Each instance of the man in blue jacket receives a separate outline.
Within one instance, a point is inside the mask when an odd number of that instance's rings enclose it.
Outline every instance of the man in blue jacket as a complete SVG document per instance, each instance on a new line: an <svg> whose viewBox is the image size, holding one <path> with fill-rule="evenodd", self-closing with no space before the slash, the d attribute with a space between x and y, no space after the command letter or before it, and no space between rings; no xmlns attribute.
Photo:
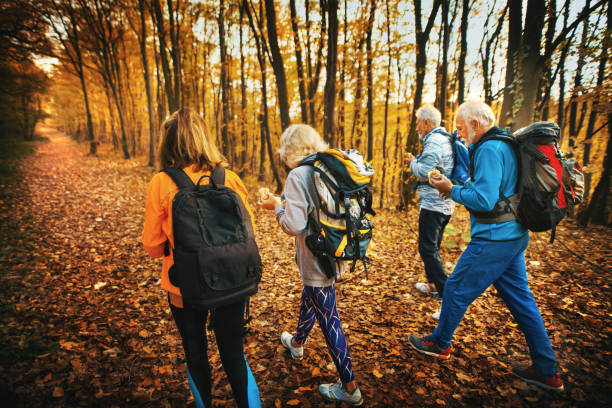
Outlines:
<svg viewBox="0 0 612 408"><path fill-rule="evenodd" d="M425 104L416 111L416 130L423 143L423 149L419 158L410 155L405 159L412 172L418 179L417 185L418 203L420 208L419 223L418 249L424 264L427 283L422 282L416 283L416 288L421 292L432 296L438 299L442 296L447 276L440 255L440 246L444 232L454 209L454 202L448 198L441 198L436 189L428 184L428 174L434 169L438 169L441 173L450 175L453 169L453 149L449 139L449 135L441 125L441 113L433 105ZM435 319L439 319L439 310L431 316Z"/></svg>
<svg viewBox="0 0 612 408"><path fill-rule="evenodd" d="M524 333L533 363L530 367L513 367L514 373L524 380L550 390L563 391L563 384L557 369L556 357L549 340L541 315L529 288L525 266L524 252L528 244L529 236L526 229L517 222L512 212L507 211L506 200L500 199L500 193L514 201L517 182L517 159L513 148L509 143L488 138L504 131L494 126L495 118L491 108L482 102L470 101L460 105L456 115L456 125L459 133L469 146L473 171L472 180L463 186L455 186L443 175L430 179L431 185L437 189L440 195L463 205L470 211L471 227L471 240L445 285L439 322L432 334L421 338L410 336L410 345L421 353L444 359L449 357L452 337L469 305L491 285L495 287Z"/></svg>

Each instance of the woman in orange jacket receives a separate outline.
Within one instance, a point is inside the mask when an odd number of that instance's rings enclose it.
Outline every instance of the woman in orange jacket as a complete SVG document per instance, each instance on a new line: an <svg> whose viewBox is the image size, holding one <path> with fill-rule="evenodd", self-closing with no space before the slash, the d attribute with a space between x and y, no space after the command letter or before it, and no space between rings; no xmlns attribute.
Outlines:
<svg viewBox="0 0 612 408"><path fill-rule="evenodd" d="M179 189L167 173L158 172L149 183L146 199L145 220L142 240L145 250L153 257L163 257L161 287L167 291L171 310L181 336L186 359L188 381L197 408L211 407L211 373L207 355L206 325L208 310L202 311L183 301L180 290L170 282L168 272L173 263L172 251L164 255L165 245L174 248L172 220L172 200ZM208 131L205 121L192 109L182 108L170 116L162 125L160 144L158 150L158 160L161 168L173 167L182 169L195 184L204 175L210 176L211 170L218 166L226 167L227 163ZM261 406L257 385L244 355L242 337L244 301L230 305L216 308L212 320L221 360L238 406L252 408ZM239 177L233 171L225 170L225 185L235 191L241 198L252 220L253 216L247 201L247 191ZM202 183L210 182L207 176Z"/></svg>

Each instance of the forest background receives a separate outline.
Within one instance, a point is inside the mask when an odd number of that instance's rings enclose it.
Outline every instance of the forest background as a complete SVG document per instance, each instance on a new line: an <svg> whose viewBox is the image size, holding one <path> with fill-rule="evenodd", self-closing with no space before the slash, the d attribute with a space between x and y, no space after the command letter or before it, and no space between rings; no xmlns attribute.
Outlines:
<svg viewBox="0 0 612 408"><path fill-rule="evenodd" d="M376 205L403 208L411 197L403 167L403 153L420 151L414 117L416 108L428 101L440 109L445 127L453 130L455 109L466 99L481 99L493 106L501 126L515 130L535 120L553 120L562 127L561 149L577 157L585 169L587 204L581 210L581 222L610 222L610 131L611 70L608 52L610 41L610 8L606 0L506 1L457 0L407 1L290 1L72 0L8 1L3 2L0 67L4 85L0 97L0 137L32 139L35 123L45 117L75 139L89 143L92 155L99 144L109 144L124 157L146 156L153 167L160 125L166 116L183 105L196 109L206 120L232 167L244 177L275 184L279 191L286 171L276 156L281 131L291 123L307 123L318 129L332 147L359 149L378 171L373 183Z"/></svg>
<svg viewBox="0 0 612 408"><path fill-rule="evenodd" d="M140 242L145 185L157 169L153 158L162 120L181 106L193 107L202 115L230 163L253 192L261 185L280 190L287 171L276 154L282 130L292 123L309 123L334 147L359 149L377 170L373 182L376 234L372 247L372 281L353 275L339 292L339 303L363 389L372 406L609 406L610 308L612 127L612 65L610 59L612 8L609 0L412 0L344 1L281 0L188 1L182 0L5 0L0 3L0 263L4 272L0 277L0 399L16 406L179 406L190 397L182 371L180 343L159 286L159 264L144 254ZM530 281L559 358L567 392L559 397L536 391L509 377L507 363L526 356L524 340L499 299L490 290L470 309L458 333L457 359L448 366L414 357L406 346L407 329L430 327L433 304L410 295L415 282L423 278L415 233L418 211L402 159L406 152L418 153L421 147L415 131L415 108L427 101L439 107L447 130L454 129L454 114L461 101L478 98L492 105L501 126L515 130L536 120L551 120L561 125L561 149L579 160L586 174L586 201L563 221L554 244L549 246L547 234L532 234L527 259ZM313 334L312 350L301 366L292 365L278 347L277 330L270 321L292 327L299 287L290 257L292 243L277 230L274 217L256 208L259 241L266 274L259 293L273 293L274 304L261 295L252 298L254 319L245 346L267 406L320 406L316 388L320 380L333 378L320 334ZM448 272L469 240L468 214L459 207L447 229L442 251ZM216 406L231 405L231 392L215 360Z"/></svg>

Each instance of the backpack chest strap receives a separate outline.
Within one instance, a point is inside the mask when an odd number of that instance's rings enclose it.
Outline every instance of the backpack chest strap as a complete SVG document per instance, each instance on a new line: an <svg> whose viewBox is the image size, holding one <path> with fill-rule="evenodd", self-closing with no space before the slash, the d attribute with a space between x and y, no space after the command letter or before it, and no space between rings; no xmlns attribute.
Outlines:
<svg viewBox="0 0 612 408"><path fill-rule="evenodd" d="M506 198L500 191L500 201L498 201L492 210L488 212L475 211L466 207L472 216L479 222L485 224L503 223L517 219L516 212L519 202L519 198L518 193Z"/></svg>

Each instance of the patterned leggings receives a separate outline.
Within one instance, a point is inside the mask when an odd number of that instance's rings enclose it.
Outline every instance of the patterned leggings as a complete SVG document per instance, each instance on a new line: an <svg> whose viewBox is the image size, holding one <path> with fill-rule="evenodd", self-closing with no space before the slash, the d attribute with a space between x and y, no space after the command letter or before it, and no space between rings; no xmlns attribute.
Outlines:
<svg viewBox="0 0 612 408"><path fill-rule="evenodd" d="M354 378L349 350L345 338L336 306L336 298L334 285L326 287L315 287L305 286L302 293L299 318L296 333L294 337L295 342L299 344L304 344L313 326L316 318L324 334L328 349L340 375L341 381L345 384L352 381Z"/></svg>

